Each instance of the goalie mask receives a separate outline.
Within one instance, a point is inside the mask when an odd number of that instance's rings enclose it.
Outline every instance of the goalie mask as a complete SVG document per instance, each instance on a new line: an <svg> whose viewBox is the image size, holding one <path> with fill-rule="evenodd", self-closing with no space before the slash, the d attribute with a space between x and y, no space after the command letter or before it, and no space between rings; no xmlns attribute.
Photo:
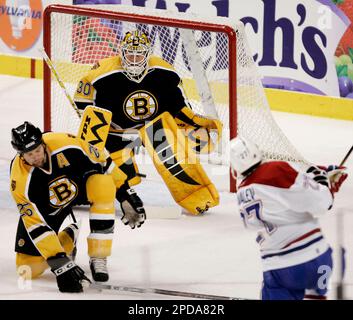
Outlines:
<svg viewBox="0 0 353 320"><path fill-rule="evenodd" d="M128 78L133 81L137 82L141 82L147 71L148 60L151 52L151 45L149 40L145 33L137 30L135 31L126 33L122 42L121 47L122 66L124 69Z"/></svg>
<svg viewBox="0 0 353 320"><path fill-rule="evenodd" d="M33 150L42 143L43 143L41 130L29 122L25 121L24 123L16 128L12 129L12 136L11 143L13 147L17 152L21 153L25 153Z"/></svg>
<svg viewBox="0 0 353 320"><path fill-rule="evenodd" d="M259 149L256 144L244 138L236 137L230 141L230 163L232 171L232 174L234 174L234 170L238 175L246 176L252 171L251 169L256 167L257 165L261 163L262 159L261 151Z"/></svg>

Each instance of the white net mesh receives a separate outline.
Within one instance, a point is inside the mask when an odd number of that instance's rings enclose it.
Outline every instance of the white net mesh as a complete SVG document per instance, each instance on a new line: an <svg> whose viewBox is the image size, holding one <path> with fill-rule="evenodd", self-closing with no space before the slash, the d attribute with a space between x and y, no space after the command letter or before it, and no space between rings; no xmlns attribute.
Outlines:
<svg viewBox="0 0 353 320"><path fill-rule="evenodd" d="M233 85L237 90L237 132L257 143L267 159L289 160L299 162L306 162L290 143L273 119L262 86L260 77L247 44L241 23L235 27L237 36L237 84L229 84L229 47L228 38L225 33L197 30L182 29L160 25L156 23L142 24L122 21L115 19L94 18L72 14L51 13L51 59L72 98L78 82L94 63L101 59L118 54L120 42L126 31L139 29L147 33L153 45L153 54L161 57L173 66L183 80L184 88L188 99L194 111L203 115L218 116L224 126L222 145L218 148L223 164L228 163L229 119L229 86ZM77 116L54 77L51 79L51 130L77 133L79 121ZM134 11L139 14L195 20L195 16L190 17L162 11L142 9L137 7L111 6L98 6L91 7L97 9L132 13ZM208 22L229 24L229 19L213 19ZM208 159L213 159L212 154Z"/></svg>

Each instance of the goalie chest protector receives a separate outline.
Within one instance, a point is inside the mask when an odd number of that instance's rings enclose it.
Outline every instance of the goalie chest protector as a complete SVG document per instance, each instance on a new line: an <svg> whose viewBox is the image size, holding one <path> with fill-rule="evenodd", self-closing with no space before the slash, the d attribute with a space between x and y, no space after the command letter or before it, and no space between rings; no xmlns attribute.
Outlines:
<svg viewBox="0 0 353 320"><path fill-rule="evenodd" d="M79 108L83 109L89 104L87 100L93 101L96 106L109 110L113 113L112 122L113 129L124 130L133 128L138 129L164 112L168 110L174 117L186 104L185 97L181 85L181 81L178 75L173 71L171 66L159 58L152 58L148 72L140 83L129 80L125 75L120 63L120 57L106 59L99 63L99 67L92 70L86 77L82 79L78 87L75 97L76 102Z"/></svg>

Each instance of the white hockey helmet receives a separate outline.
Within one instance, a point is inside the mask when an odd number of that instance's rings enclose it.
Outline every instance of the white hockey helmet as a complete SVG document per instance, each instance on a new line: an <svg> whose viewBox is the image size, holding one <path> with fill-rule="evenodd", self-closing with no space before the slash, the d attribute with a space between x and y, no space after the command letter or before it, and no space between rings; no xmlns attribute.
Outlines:
<svg viewBox="0 0 353 320"><path fill-rule="evenodd" d="M131 32L127 32L124 37L121 44L121 50L122 66L124 69L128 78L136 82L140 82L143 78L146 73L148 62L149 57L151 53L151 46L150 41L145 33L137 30Z"/></svg>
<svg viewBox="0 0 353 320"><path fill-rule="evenodd" d="M230 163L233 174L234 170L238 176L240 175L244 176L244 174L251 168L258 164L262 161L262 156L261 152L255 143L249 140L242 137L236 137L230 141Z"/></svg>

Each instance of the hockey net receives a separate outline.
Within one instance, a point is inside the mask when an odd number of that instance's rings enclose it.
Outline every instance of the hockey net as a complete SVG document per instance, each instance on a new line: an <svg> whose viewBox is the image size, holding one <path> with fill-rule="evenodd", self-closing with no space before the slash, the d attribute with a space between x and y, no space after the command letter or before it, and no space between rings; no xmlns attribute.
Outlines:
<svg viewBox="0 0 353 320"><path fill-rule="evenodd" d="M239 134L256 142L262 150L266 159L288 160L298 162L306 162L291 144L273 119L270 111L256 66L251 55L241 23L232 24L230 20L225 18L204 19L196 16L168 12L164 10L149 10L145 8L118 5L66 6L55 5L47 7L45 15L44 34L44 46L69 94L72 98L78 82L98 60L119 54L120 42L127 31L139 29L148 34L153 46L153 54L162 58L172 65L182 79L187 98L194 111L202 115L220 118L224 126L222 142L214 153L208 156L206 160L228 165L229 161L229 140ZM76 133L79 125L79 119L60 86L45 67L44 80L44 124L46 130Z"/></svg>

